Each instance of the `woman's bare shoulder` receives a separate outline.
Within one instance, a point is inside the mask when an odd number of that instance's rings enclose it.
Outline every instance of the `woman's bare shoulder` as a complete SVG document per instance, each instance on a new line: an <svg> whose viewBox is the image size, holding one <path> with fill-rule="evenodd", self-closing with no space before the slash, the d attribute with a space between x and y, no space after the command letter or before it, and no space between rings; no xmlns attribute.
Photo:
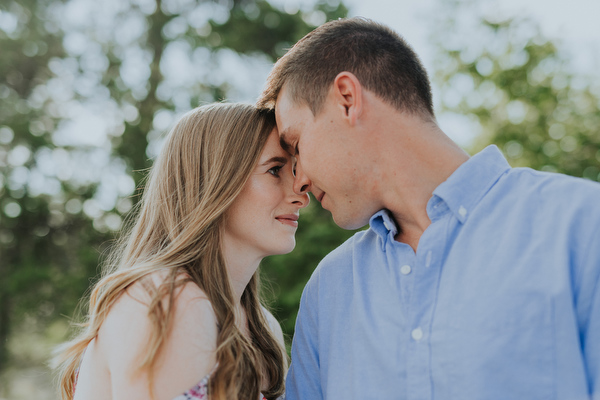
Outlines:
<svg viewBox="0 0 600 400"><path fill-rule="evenodd" d="M152 323L152 319L149 315L152 298L147 289L148 283L136 282L120 295L113 304L101 328L101 332L108 337L118 334L119 338L123 335L134 336L138 339L148 333ZM195 328L194 331L200 331L206 334L217 333L216 318L210 301L202 289L193 282L187 281L175 289L173 297L173 303L171 309L171 330L176 331L186 328ZM161 300L161 308L165 313L169 307L169 296L164 296ZM156 286L161 283L163 278L157 274L149 277Z"/></svg>
<svg viewBox="0 0 600 400"><path fill-rule="evenodd" d="M189 281L175 289L168 329L153 369L154 383L157 398L172 398L191 388L212 370L216 362L215 353L218 330L216 317L211 304L204 292L193 282ZM113 393L131 393L130 390L148 390L148 374L139 373L139 365L148 353L148 345L151 333L155 329L154 316L149 315L151 298L142 282L137 282L127 289L113 304L100 330L97 340L97 345L104 357L112 377ZM166 312L170 303L167 297L161 300L162 309ZM155 285L162 283L163 276L157 275L151 277Z"/></svg>

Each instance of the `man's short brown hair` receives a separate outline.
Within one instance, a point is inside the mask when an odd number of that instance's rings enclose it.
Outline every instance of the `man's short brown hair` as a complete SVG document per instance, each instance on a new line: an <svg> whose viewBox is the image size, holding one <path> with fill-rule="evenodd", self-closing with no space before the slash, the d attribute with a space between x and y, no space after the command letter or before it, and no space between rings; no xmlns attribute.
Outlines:
<svg viewBox="0 0 600 400"><path fill-rule="evenodd" d="M425 70L418 57L405 40L388 27L365 18L357 17L331 21L315 29L295 44L275 65L267 80L266 87L257 103L258 107L273 109L278 96L284 84L289 88L292 100L297 104L307 104L315 117L320 111L328 92L335 78L340 72L347 71L353 73L365 88L397 109L430 118L434 117L430 84Z"/></svg>

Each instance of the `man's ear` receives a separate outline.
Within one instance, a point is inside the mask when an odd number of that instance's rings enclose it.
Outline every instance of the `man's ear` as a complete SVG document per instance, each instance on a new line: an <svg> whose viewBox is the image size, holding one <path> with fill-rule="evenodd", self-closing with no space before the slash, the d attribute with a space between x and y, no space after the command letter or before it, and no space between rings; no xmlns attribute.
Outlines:
<svg viewBox="0 0 600 400"><path fill-rule="evenodd" d="M333 95L340 109L344 113L344 117L352 125L356 124L357 119L359 118L362 112L363 103L362 92L362 87L357 77L349 72L345 71L338 74L334 80L333 89Z"/></svg>

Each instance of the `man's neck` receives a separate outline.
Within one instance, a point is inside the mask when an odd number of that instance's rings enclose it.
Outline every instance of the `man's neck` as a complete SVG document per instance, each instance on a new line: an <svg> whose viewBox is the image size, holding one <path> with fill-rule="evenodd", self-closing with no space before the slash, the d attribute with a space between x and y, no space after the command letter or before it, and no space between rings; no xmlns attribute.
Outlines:
<svg viewBox="0 0 600 400"><path fill-rule="evenodd" d="M399 233L395 239L410 245L416 253L420 238L431 222L426 210L427 204L434 190L450 176L461 165L468 160L469 156L464 151L442 132L434 122L424 122L418 118L401 118L396 124L396 129L390 127L385 141L386 145L381 151L381 161L388 173L382 174L381 193L384 208L390 211L399 227Z"/></svg>

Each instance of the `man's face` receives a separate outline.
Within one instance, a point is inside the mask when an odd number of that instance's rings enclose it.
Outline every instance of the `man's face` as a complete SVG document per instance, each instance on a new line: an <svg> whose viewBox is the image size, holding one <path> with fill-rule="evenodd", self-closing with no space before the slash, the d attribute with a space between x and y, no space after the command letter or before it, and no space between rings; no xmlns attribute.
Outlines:
<svg viewBox="0 0 600 400"><path fill-rule="evenodd" d="M275 113L282 146L297 159L294 189L296 193L310 191L326 210L331 212L336 224L345 229L354 229L364 226L372 214L377 211L369 204L368 181L360 163L361 144L343 118L344 113L343 108L336 104L332 96L328 96L320 113L315 118L307 105L294 103L285 85L277 98Z"/></svg>

